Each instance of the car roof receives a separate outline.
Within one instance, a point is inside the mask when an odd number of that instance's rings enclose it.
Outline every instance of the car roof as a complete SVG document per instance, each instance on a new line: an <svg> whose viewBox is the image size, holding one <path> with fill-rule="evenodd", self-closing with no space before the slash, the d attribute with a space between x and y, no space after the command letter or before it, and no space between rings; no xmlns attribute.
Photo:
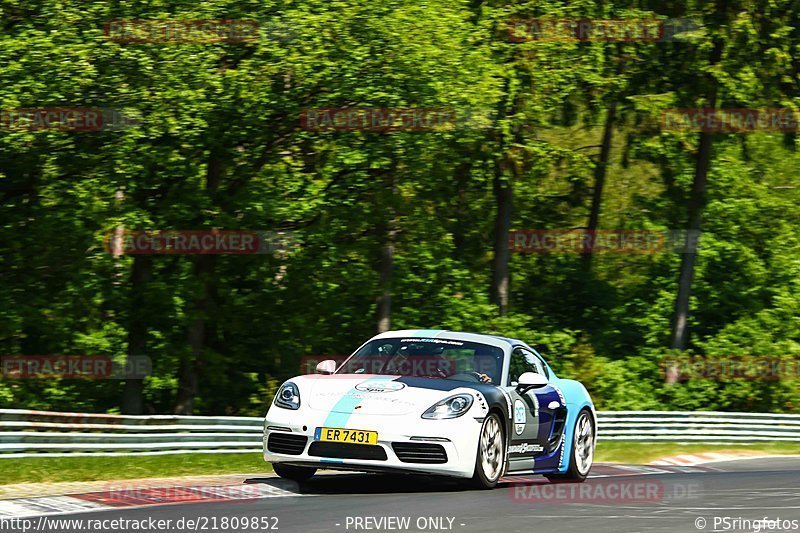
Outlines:
<svg viewBox="0 0 800 533"><path fill-rule="evenodd" d="M527 346L524 342L514 339L495 335L445 330L413 329L389 331L374 336L371 340L386 338L408 337L435 338L454 340L459 340L483 343L503 347L506 345L514 346L519 345Z"/></svg>

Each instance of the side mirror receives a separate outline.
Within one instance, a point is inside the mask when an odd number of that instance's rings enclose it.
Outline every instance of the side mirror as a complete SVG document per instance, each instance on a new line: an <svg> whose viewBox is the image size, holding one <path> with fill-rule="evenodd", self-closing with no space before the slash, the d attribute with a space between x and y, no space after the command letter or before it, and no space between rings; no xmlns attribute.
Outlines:
<svg viewBox="0 0 800 533"><path fill-rule="evenodd" d="M531 389L541 388L549 384L548 379L544 375L532 372L525 372L519 377L519 381L516 387L519 392L523 393Z"/></svg>
<svg viewBox="0 0 800 533"><path fill-rule="evenodd" d="M317 364L316 369L316 373L322 374L329 375L334 373L336 369L336 362L333 360L324 360Z"/></svg>

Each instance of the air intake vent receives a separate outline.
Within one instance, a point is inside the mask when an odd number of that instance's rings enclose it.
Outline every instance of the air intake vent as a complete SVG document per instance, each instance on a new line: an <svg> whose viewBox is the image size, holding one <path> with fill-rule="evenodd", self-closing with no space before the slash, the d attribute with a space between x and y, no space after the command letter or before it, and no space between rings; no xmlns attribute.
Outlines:
<svg viewBox="0 0 800 533"><path fill-rule="evenodd" d="M382 446L369 445L351 444L316 441L311 444L308 454L312 456L332 458L351 459L377 460L384 461L388 459L385 451Z"/></svg>
<svg viewBox="0 0 800 533"><path fill-rule="evenodd" d="M392 447L401 462L408 463L433 464L440 464L448 462L447 455L443 446L438 444L400 443L393 443Z"/></svg>
<svg viewBox="0 0 800 533"><path fill-rule="evenodd" d="M550 453L554 452L560 444L564 431L567 413L564 407L557 409L554 413L554 419L551 428L551 434L548 440L547 452Z"/></svg>
<svg viewBox="0 0 800 533"><path fill-rule="evenodd" d="M301 455L305 448L307 441L307 437L302 435L297 435L286 433L272 433L269 437L267 445L268 451L275 453L294 455Z"/></svg>

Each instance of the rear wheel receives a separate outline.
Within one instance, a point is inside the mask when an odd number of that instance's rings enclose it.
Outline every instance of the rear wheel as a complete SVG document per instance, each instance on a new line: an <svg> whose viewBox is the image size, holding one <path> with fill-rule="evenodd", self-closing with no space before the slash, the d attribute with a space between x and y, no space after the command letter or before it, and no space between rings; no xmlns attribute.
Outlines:
<svg viewBox="0 0 800 533"><path fill-rule="evenodd" d="M573 442L568 471L562 474L546 474L545 477L552 481L583 482L586 478L592 466L593 462L595 440L594 437L594 423L591 414L588 410L582 410L578 416L573 433Z"/></svg>
<svg viewBox="0 0 800 533"><path fill-rule="evenodd" d="M274 463L273 468L276 474L282 478L298 482L308 481L316 472L315 468L286 465L279 463Z"/></svg>
<svg viewBox="0 0 800 533"><path fill-rule="evenodd" d="M477 488L488 489L494 488L502 474L505 464L505 437L500 418L493 412L485 418L480 432L475 469L471 484Z"/></svg>

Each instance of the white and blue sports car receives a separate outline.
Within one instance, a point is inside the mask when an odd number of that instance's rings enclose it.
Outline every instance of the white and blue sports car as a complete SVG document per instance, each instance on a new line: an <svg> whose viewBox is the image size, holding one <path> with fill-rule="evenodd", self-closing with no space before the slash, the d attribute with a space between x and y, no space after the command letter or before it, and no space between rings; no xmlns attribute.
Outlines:
<svg viewBox="0 0 800 533"><path fill-rule="evenodd" d="M318 374L300 376L286 381L279 389L265 420L264 457L279 476L297 481L307 480L319 469L417 473L470 479L475 486L492 489L503 475L542 474L551 479L583 481L591 469L596 441L596 412L588 392L580 382L558 378L541 356L523 341L498 336L435 330L390 331L371 338L337 368L335 361L322 361L317 367Z"/></svg>

